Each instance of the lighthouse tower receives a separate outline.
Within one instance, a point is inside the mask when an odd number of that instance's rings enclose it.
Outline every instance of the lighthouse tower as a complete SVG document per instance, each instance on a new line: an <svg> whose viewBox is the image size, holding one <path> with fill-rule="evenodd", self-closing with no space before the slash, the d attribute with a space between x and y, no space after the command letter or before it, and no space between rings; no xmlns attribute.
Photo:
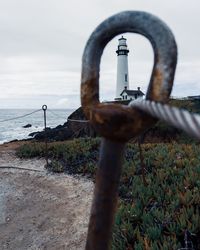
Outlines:
<svg viewBox="0 0 200 250"><path fill-rule="evenodd" d="M116 100L120 98L121 100L121 96L120 95L124 89L129 89L129 85L128 66L128 55L129 51L127 47L126 40L123 36L119 39L119 43L118 48L116 52L118 57L117 66L117 79L116 96Z"/></svg>

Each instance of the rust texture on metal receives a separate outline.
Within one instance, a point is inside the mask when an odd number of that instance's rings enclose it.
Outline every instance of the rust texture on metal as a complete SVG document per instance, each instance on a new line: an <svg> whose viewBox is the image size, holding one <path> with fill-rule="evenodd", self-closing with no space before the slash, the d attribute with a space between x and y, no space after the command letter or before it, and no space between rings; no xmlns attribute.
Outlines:
<svg viewBox="0 0 200 250"><path fill-rule="evenodd" d="M175 71L177 56L176 42L169 28L158 18L148 13L135 11L128 11L120 13L109 18L99 25L89 38L85 48L82 60L81 101L83 109L87 117L102 137L101 150L97 174L91 213L87 237L86 250L108 250L117 202L117 193L122 165L125 142L141 133L156 121L155 119L141 111L118 103L100 103L99 98L99 77L100 61L103 50L107 43L115 36L121 33L128 32L132 32L141 34L147 37L151 42L154 52L154 65L146 97L147 99L166 103L171 92Z"/></svg>
<svg viewBox="0 0 200 250"><path fill-rule="evenodd" d="M86 250L104 250L109 249L110 240L112 231L112 226L117 205L118 188L124 151L124 143L119 143L113 142L107 139L103 139L102 141L100 153L100 159L95 186L93 202L90 219L86 246Z"/></svg>
<svg viewBox="0 0 200 250"><path fill-rule="evenodd" d="M91 35L87 43L83 54L82 63L81 90L81 101L83 109L87 117L99 133L107 138L120 141L127 141L140 133L155 122L155 119L135 109L133 112L132 108L121 105L117 106L99 102L99 81L100 59L106 44L115 36L125 32L131 32L141 34L148 38L152 45L154 52L154 64L150 81L147 92L146 99L157 101L164 103L168 101L172 88L177 58L177 46L173 34L165 23L158 18L146 12L134 11L125 11L110 17L100 24ZM118 111L120 108L126 121L125 123L120 121L121 112Z"/></svg>
<svg viewBox="0 0 200 250"><path fill-rule="evenodd" d="M95 129L100 132L101 136L115 141L119 141L124 142L130 140L130 132L131 134L131 138L143 132L144 128L146 128L157 120L147 115L143 112L130 108L127 106L119 104L99 104L99 103L95 105L94 104L92 112L90 111L88 118L92 121L95 121Z"/></svg>

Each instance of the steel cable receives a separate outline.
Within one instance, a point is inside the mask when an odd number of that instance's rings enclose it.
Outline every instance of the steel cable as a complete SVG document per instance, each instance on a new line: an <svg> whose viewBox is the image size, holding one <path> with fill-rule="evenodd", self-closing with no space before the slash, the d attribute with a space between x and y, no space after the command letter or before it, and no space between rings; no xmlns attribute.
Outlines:
<svg viewBox="0 0 200 250"><path fill-rule="evenodd" d="M87 123L90 121L88 120L83 120L73 119L67 118L67 121L74 122ZM48 111L59 118L65 119L66 121L66 116L65 118L57 114L53 111L50 109L48 109Z"/></svg>
<svg viewBox="0 0 200 250"><path fill-rule="evenodd" d="M83 120L69 119L68 117L67 121L74 122L87 123L90 121L88 120Z"/></svg>
<svg viewBox="0 0 200 250"><path fill-rule="evenodd" d="M59 115L50 109L48 109L48 111L57 117L61 119L67 120L66 119L66 117L63 117Z"/></svg>
<svg viewBox="0 0 200 250"><path fill-rule="evenodd" d="M0 120L0 122L4 122L13 120L22 118L33 114L42 110L43 109L39 109L37 110L36 110L32 112L28 113L24 115L15 117L2 120Z"/></svg>
<svg viewBox="0 0 200 250"><path fill-rule="evenodd" d="M198 139L200 139L200 115L188 112L188 111L174 107L170 107L169 105L165 104L158 103L153 101L145 100L139 100L135 101L136 100L129 102L129 106L143 111L154 117L167 123L175 127L184 131L189 135Z"/></svg>
<svg viewBox="0 0 200 250"><path fill-rule="evenodd" d="M0 166L0 169L14 169L21 170L32 171L39 172L43 172L45 171L37 169L29 168L20 167L12 166Z"/></svg>
<svg viewBox="0 0 200 250"><path fill-rule="evenodd" d="M90 121L88 120L80 120L67 118L67 121L74 122L87 123ZM49 109L47 110L49 111L54 115L58 117L66 120L66 116L65 118L57 114L53 111Z"/></svg>

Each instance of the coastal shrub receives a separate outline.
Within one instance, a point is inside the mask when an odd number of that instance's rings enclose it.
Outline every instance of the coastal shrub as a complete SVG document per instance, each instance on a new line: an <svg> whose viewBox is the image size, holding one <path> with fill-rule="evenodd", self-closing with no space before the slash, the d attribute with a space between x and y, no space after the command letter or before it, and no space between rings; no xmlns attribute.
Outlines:
<svg viewBox="0 0 200 250"><path fill-rule="evenodd" d="M56 143L58 142L48 144L48 158L50 159L50 163L47 168L53 172L66 172L70 174L86 174L89 176L94 176L96 168L96 163L98 162L100 139L95 137L92 141L88 138L82 138L80 139L75 139L70 141L66 141L61 143ZM44 143L32 142L34 143L29 143L22 146L17 150L17 156L21 158L44 157L45 155L45 147Z"/></svg>
<svg viewBox="0 0 200 250"><path fill-rule="evenodd" d="M198 145L194 144L178 144L176 142L167 144L143 144L142 149L144 157L146 186L143 181L138 148L138 144L128 144L125 153L125 157L119 189L119 201L113 230L112 249L117 250L125 250L140 249L151 250L162 249L169 250L188 249L189 244L191 249L200 249L200 191L200 149ZM78 139L62 143L49 145L49 152L51 159L62 164L63 170L73 173L94 176L99 155L99 150L100 140L98 139ZM25 156L30 155L36 155L36 151L40 157L42 152L34 145L32 149L28 147L28 150L23 149Z"/></svg>
<svg viewBox="0 0 200 250"><path fill-rule="evenodd" d="M197 145L181 144L173 143L171 144L149 144L143 145L143 149L145 162L146 178L148 185L143 184L139 163L133 159L132 163L126 161L124 165L119 191L120 197L120 201L115 221L113 240L113 249L129 249L159 249L176 250L186 247L187 244L185 240L186 236L191 247L190 249L200 249L200 242L199 238L200 234L200 197L199 193L200 187L200 150Z"/></svg>
<svg viewBox="0 0 200 250"><path fill-rule="evenodd" d="M49 163L48 162L48 167L46 164L45 167L51 170L56 173L60 173L64 172L64 167L59 161L53 160Z"/></svg>
<svg viewBox="0 0 200 250"><path fill-rule="evenodd" d="M23 144L25 145L19 146L21 147L17 149L16 155L21 158L29 158L38 157L42 157L44 156L45 148L44 144L40 143L32 142L34 143Z"/></svg>

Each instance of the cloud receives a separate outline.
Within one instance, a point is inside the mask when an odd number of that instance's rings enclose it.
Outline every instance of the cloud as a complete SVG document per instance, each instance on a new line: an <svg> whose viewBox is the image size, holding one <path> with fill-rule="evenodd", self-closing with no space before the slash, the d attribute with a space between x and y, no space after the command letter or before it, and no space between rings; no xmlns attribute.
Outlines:
<svg viewBox="0 0 200 250"><path fill-rule="evenodd" d="M142 10L150 12L158 16L166 22L174 32L179 50L179 62L172 95L184 96L200 93L199 83L200 79L199 67L200 53L198 49L200 42L200 34L197 30L200 25L199 9L200 5L196 0L187 1L177 0L170 0L165 2L158 0L138 0L134 1L130 0L109 1L101 0L70 1L38 0L8 0L0 2L0 34L1 38L0 55L0 107L35 107L42 104L43 100L51 105L58 105L59 100L67 99L66 104L74 107L80 104L79 96L80 90L81 60L83 50L87 40L94 28L107 17L123 10ZM130 51L129 56L129 73L130 85L133 89L139 86L146 91L150 77L153 63L153 55L151 46L148 40L140 35L126 34ZM100 94L101 100L111 100L115 97L117 57L115 52L118 42L116 37L108 45L105 50L101 61L100 84Z"/></svg>
<svg viewBox="0 0 200 250"><path fill-rule="evenodd" d="M56 105L57 106L61 106L70 104L69 103L69 99L65 98L63 98L59 100L58 101Z"/></svg>

